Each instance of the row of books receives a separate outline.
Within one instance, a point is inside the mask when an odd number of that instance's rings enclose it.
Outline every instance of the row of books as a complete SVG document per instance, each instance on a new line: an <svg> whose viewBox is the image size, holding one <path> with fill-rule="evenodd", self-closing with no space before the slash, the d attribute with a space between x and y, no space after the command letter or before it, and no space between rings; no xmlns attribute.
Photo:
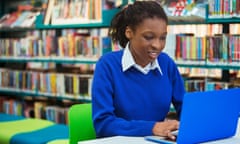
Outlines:
<svg viewBox="0 0 240 144"><path fill-rule="evenodd" d="M211 78L220 79L222 76L222 70L220 69L215 69L199 68L192 68L178 67L179 70L182 76L183 75L184 77L193 78ZM235 71L231 71L231 73L235 73Z"/></svg>
<svg viewBox="0 0 240 144"><path fill-rule="evenodd" d="M166 43L164 51L166 51L171 57L175 59L176 41L176 35L183 34L190 34L195 36L196 37L202 37L219 35L223 33L223 24L188 24L186 25L169 25L168 27L168 31ZM240 24L230 24L229 27L229 34L231 35L235 35L240 34Z"/></svg>
<svg viewBox="0 0 240 144"><path fill-rule="evenodd" d="M240 60L240 36L238 35L229 35L225 34L213 36L200 37L196 37L191 34L177 34L176 37L176 47L175 56L176 60L189 60L204 61L206 60L212 62L239 62Z"/></svg>
<svg viewBox="0 0 240 144"><path fill-rule="evenodd" d="M45 101L28 101L20 100L12 98L8 98L1 96L0 99L1 109L0 107L1 112L8 114L20 116L23 116L29 118L35 118L44 119L58 123L63 124L68 124L68 112L69 108L56 105L49 104Z"/></svg>
<svg viewBox="0 0 240 144"><path fill-rule="evenodd" d="M113 45L111 40L110 37L106 37L87 35L78 34L74 33L76 34L69 34L65 36L46 35L43 39L36 37L32 36L28 36L24 38L8 38L0 39L0 56L21 57L43 57L56 56L60 57L93 58L97 58L103 54L112 50Z"/></svg>
<svg viewBox="0 0 240 144"><path fill-rule="evenodd" d="M67 124L68 124L68 112L69 108L67 107L63 107L56 105L48 105L46 102L42 101L35 101L34 104L34 117L37 118L44 119L58 123Z"/></svg>
<svg viewBox="0 0 240 144"><path fill-rule="evenodd" d="M21 56L34 57L58 56L65 57L97 57L102 54L107 52L120 49L118 45L112 43L110 38L107 35L108 30L103 28L101 29L93 29L84 31L80 29L61 30L61 35L57 37L56 31L52 30L44 30L40 31L36 30L28 33L26 37L17 39L0 39L0 56L12 56L17 57ZM212 36L222 33L222 25L217 24L207 25L186 25L188 26L180 25L172 26L171 24L168 28L168 33L166 47L167 52L171 54L171 51L175 51L175 47L171 45L176 43L176 35L180 33L193 33L197 37ZM239 24L231 24L230 29L232 34L240 34ZM167 48L170 47L170 49Z"/></svg>
<svg viewBox="0 0 240 144"><path fill-rule="evenodd" d="M190 92L199 91L210 91L224 89L228 89L234 87L239 87L239 85L234 85L231 83L227 82L223 82L215 81L211 80L207 81L203 79L191 79L189 80L185 80L185 83L184 81L186 91Z"/></svg>
<svg viewBox="0 0 240 144"><path fill-rule="evenodd" d="M102 10L107 10L118 7L122 5L122 0L113 1L111 0L39 0L37 1L30 1L32 2L24 1L18 1L16 5L17 6L11 5L11 9L5 13L0 19L0 27L11 27L9 28L18 27L31 27L35 25L36 21L38 15L43 15L44 19L42 23L46 25L51 24L57 25L72 24L90 23L97 22L102 22ZM10 4L7 1L6 4ZM1 6L4 7L4 5Z"/></svg>
<svg viewBox="0 0 240 144"><path fill-rule="evenodd" d="M213 36L218 34L222 34L223 32L223 24L187 24L185 25L169 25L168 28L168 34L174 34L187 33L191 33L195 35L197 37L209 36ZM233 22L233 24L229 24L229 34L231 35L240 34L240 24L238 23L234 24Z"/></svg>
<svg viewBox="0 0 240 144"><path fill-rule="evenodd" d="M184 79L184 82L186 91L190 92L197 91L208 91L222 89L226 89L234 87L240 87L240 71L236 70L229 70L229 81L222 81L222 71L221 69L217 69L197 68L186 68L180 67L178 68Z"/></svg>
<svg viewBox="0 0 240 144"><path fill-rule="evenodd" d="M0 85L1 89L7 88L10 89L17 91L29 91L31 92L55 97L58 96L77 98L82 97L88 97L90 100L91 94L91 87L92 75L84 74L85 75L75 74L67 74L61 73L47 72L25 71L14 70L6 69L2 69L1 67L0 72Z"/></svg>
<svg viewBox="0 0 240 144"><path fill-rule="evenodd" d="M44 20L44 24L46 25L50 24L55 25L77 24L86 23L101 22L102 20L102 0L53 0L49 0L48 2L48 6L45 13Z"/></svg>
<svg viewBox="0 0 240 144"><path fill-rule="evenodd" d="M221 34L223 29L223 25L221 24L187 24L185 25L169 25L168 28L168 34L174 34L187 33L191 33L195 35L196 37L211 36L218 34ZM235 25L231 25L230 28L238 26L237 24L233 24ZM230 34L234 34L234 31L230 31Z"/></svg>
<svg viewBox="0 0 240 144"><path fill-rule="evenodd" d="M240 1L238 0L208 0L209 6L209 18L229 18L236 17L240 18Z"/></svg>

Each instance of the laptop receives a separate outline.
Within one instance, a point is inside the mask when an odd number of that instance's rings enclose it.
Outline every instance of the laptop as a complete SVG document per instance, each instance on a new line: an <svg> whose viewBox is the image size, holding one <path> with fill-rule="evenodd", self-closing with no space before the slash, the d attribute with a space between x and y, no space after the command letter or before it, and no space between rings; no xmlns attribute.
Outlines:
<svg viewBox="0 0 240 144"><path fill-rule="evenodd" d="M153 136L146 136L145 139L148 140L164 144L191 144L200 143L204 142L217 140L231 137L235 135L237 128L240 109L239 107L240 103L240 88L231 88L233 89L218 90L214 91L200 92L195 92L187 93L184 95L182 111L180 118L180 124L176 140L175 142L169 140L165 137Z"/></svg>

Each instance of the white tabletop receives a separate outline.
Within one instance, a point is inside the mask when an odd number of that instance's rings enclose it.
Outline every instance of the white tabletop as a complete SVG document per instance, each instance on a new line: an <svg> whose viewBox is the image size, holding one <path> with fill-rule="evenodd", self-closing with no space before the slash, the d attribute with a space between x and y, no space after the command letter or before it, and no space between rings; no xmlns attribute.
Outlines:
<svg viewBox="0 0 240 144"><path fill-rule="evenodd" d="M154 142L148 141L143 138L145 137L135 137L119 136L115 136L113 137L103 138L91 140L78 142L78 144L114 144L121 144L125 143L130 144L157 144ZM239 121L237 131L235 136L230 138L220 140L204 143L201 144L240 144L240 118Z"/></svg>

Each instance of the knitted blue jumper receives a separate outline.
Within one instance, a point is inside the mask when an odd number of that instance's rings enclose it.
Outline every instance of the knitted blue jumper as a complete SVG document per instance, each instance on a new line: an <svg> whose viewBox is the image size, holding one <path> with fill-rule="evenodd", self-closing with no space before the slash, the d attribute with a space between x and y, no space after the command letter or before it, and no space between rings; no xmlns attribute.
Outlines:
<svg viewBox="0 0 240 144"><path fill-rule="evenodd" d="M123 54L123 50L109 53L102 56L97 63L94 73L92 88L92 100L93 122L97 137L102 137L119 135L128 136L143 136L152 135L152 130L155 123L164 120L169 110L171 103L175 106L176 111L180 114L181 110L183 96L185 92L183 80L174 62L167 54L162 52L158 57L158 61L162 71L162 75L158 69L152 70L147 74L142 73L133 67L124 72L123 73L121 62Z"/></svg>

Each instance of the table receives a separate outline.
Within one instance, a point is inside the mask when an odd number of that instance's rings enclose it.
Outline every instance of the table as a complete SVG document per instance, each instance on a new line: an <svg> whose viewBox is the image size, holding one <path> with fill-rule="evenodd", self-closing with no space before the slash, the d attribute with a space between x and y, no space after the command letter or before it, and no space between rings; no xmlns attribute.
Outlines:
<svg viewBox="0 0 240 144"><path fill-rule="evenodd" d="M103 138L91 140L83 141L77 143L80 144L126 144L124 143L131 144L157 144L154 142L148 141L143 138L145 137L137 137L119 136L115 136L113 137ZM238 126L237 130L236 135L230 138L218 140L216 141L206 142L201 144L240 144L240 118L239 120Z"/></svg>

